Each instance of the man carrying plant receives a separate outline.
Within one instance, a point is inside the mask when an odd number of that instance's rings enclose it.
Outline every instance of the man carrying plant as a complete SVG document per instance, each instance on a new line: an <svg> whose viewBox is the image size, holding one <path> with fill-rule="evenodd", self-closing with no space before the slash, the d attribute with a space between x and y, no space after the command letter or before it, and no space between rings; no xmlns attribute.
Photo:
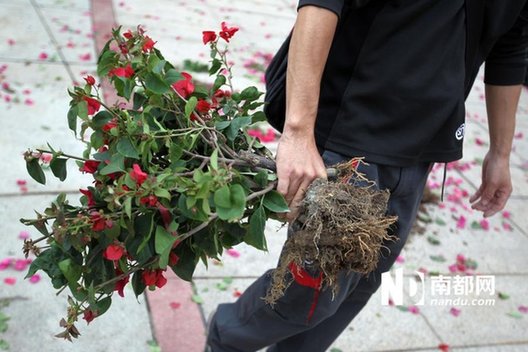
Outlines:
<svg viewBox="0 0 528 352"><path fill-rule="evenodd" d="M387 243L375 270L367 276L343 273L339 281L340 289L334 297L329 290L321 289L321 275L315 262L291 270L293 282L281 299L272 307L260 299L266 295L270 282L269 271L262 276L233 304L221 304L210 322L208 344L212 351L255 351L268 346L268 351L324 352L360 311L380 285L381 273L389 270L404 245L417 211L429 170L434 162L450 162L461 158L464 133L465 101L481 65L485 61L486 98L490 136L490 148L484 159L481 186L470 199L472 207L488 218L503 209L512 190L509 164L518 100L526 72L528 39L528 1L436 0L413 1L405 0L300 0L297 18L289 46L286 86L286 108L284 126L277 153L278 191L284 195L292 210L288 219L295 218L296 210L305 190L316 177L326 178L325 167L361 155L370 164L359 168L382 189L391 191L388 213L399 217L392 233L400 240Z"/></svg>

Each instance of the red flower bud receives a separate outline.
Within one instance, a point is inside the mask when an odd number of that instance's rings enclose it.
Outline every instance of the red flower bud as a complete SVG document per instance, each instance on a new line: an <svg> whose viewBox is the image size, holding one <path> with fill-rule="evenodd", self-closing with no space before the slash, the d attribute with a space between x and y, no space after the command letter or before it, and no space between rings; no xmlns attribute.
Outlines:
<svg viewBox="0 0 528 352"><path fill-rule="evenodd" d="M86 320L87 324L88 324L98 315L95 313L90 309L86 309L83 313L83 319Z"/></svg>
<svg viewBox="0 0 528 352"><path fill-rule="evenodd" d="M148 175L148 174L142 171L140 167L136 162L134 165L133 163L133 169L129 174L132 180L134 180L138 186L142 186L140 185L147 179Z"/></svg>
<svg viewBox="0 0 528 352"><path fill-rule="evenodd" d="M125 253L125 249L119 244L110 244L105 250L102 256L106 259L114 261L119 260Z"/></svg>
<svg viewBox="0 0 528 352"><path fill-rule="evenodd" d="M92 86L95 85L96 82L94 77L90 75L87 75L84 79L88 85Z"/></svg>

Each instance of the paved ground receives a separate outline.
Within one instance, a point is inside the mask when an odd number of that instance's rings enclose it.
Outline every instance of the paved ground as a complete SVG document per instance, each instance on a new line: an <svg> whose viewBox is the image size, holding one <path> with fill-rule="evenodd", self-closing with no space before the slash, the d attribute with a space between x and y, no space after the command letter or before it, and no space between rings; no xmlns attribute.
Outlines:
<svg viewBox="0 0 528 352"><path fill-rule="evenodd" d="M202 0L198 1L128 0L121 1L99 0L0 0L0 118L4 126L0 131L1 159L5 165L0 182L0 261L10 258L15 261L23 257L20 250L25 229L17 220L45 206L59 190L74 194L90 180L79 175L69 178L66 183L50 182L45 188L29 179L21 154L27 147L43 146L47 140L65 150L76 152L80 150L67 128L65 116L68 102L66 87L94 69L97 45L101 45L110 26L115 22L127 28L142 24L166 56L177 64L187 59L206 61L208 52L201 42L201 30L217 29L221 20L240 27L231 47L238 87L255 84L262 88L262 69L293 25L295 13L295 0ZM465 158L449 166L445 203L428 207L429 215L422 217L423 233L413 235L395 267L404 269L406 276L412 276L415 270L445 275L450 278L468 271L472 261L477 264L474 274L495 276L494 306L426 305L381 306L379 293L375 295L361 314L334 344L333 351L436 351L442 343L457 351L528 351L528 300L528 259L525 252L528 247L528 92L523 92L512 159L514 191L506 212L485 222L468 208L467 194L473 193L479 183L480 163L488 144L482 81L480 76L467 104L467 128ZM0 314L0 351L4 340L12 351L153 351L161 349L165 352L200 351L203 343L203 318L220 302L232 301L263 271L275 265L285 233L276 223L268 223L269 254L241 246L227 254L222 263L211 263L208 270L198 267L193 293L188 285L173 277L165 289L136 303L130 289L110 312L87 327L82 325L81 338L72 345L52 338L65 307L64 297L57 297L45 277L35 282L23 281L24 261L6 268L0 264L0 299L13 299L1 312L11 318L4 333ZM432 174L428 185L438 193L442 171L439 167ZM466 258L465 265L456 266L458 254ZM161 348L149 346L150 340L156 340ZM19 186L16 181L27 181L26 185Z"/></svg>

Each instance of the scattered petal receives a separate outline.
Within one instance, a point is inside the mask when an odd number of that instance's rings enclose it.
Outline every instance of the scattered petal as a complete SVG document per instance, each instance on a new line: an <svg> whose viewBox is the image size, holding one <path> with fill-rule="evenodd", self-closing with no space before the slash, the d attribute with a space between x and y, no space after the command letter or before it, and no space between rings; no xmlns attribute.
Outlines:
<svg viewBox="0 0 528 352"><path fill-rule="evenodd" d="M39 282L41 278L39 274L35 274L31 276L29 280L32 283L37 283Z"/></svg>
<svg viewBox="0 0 528 352"><path fill-rule="evenodd" d="M181 307L181 303L173 301L174 302L170 302L170 304L169 304L172 309L177 309Z"/></svg>
<svg viewBox="0 0 528 352"><path fill-rule="evenodd" d="M229 256L236 258L239 258L240 256L240 252L239 252L235 249L227 249L226 252Z"/></svg>
<svg viewBox="0 0 528 352"><path fill-rule="evenodd" d="M30 235L28 231L21 231L19 234L18 238L21 239L27 239L31 236Z"/></svg>
<svg viewBox="0 0 528 352"><path fill-rule="evenodd" d="M453 306L450 310L450 314L456 317L460 316L461 310L454 307Z"/></svg>
<svg viewBox="0 0 528 352"><path fill-rule="evenodd" d="M14 277L8 277L4 279L4 283L8 285L14 285L16 282L16 278Z"/></svg>

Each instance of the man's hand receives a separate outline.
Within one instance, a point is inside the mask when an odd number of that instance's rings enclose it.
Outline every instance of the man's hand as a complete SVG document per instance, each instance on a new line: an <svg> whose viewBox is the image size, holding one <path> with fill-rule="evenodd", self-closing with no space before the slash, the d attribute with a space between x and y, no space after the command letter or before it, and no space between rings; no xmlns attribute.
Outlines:
<svg viewBox="0 0 528 352"><path fill-rule="evenodd" d="M482 184L475 194L469 199L472 204L472 208L483 212L484 217L489 217L502 210L505 206L508 199L512 192L512 188L509 164L509 158L490 152L485 157L482 168Z"/></svg>
<svg viewBox="0 0 528 352"><path fill-rule="evenodd" d="M297 215L299 203L304 198L304 193L312 181L317 178L326 178L326 170L322 159L317 150L313 134L290 132L285 130L280 139L276 159L278 182L277 191L284 195L290 208L290 212L286 217L288 221L294 220Z"/></svg>

